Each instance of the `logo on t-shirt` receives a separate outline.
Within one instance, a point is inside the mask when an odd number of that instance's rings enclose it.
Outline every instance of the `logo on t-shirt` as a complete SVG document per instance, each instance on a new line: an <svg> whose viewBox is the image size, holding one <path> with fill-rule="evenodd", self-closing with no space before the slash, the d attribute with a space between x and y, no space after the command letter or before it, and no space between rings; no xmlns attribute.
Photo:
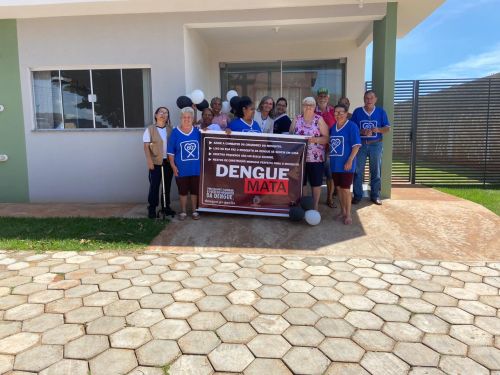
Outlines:
<svg viewBox="0 0 500 375"><path fill-rule="evenodd" d="M180 143L181 149L181 161L186 161L199 160L199 146L198 141L194 141L193 140L189 141L185 141Z"/></svg>
<svg viewBox="0 0 500 375"><path fill-rule="evenodd" d="M333 136L331 137L330 138L330 156L343 156L344 154L344 137L342 136Z"/></svg>
<svg viewBox="0 0 500 375"><path fill-rule="evenodd" d="M360 123L360 130L370 130L377 127L377 121L375 120L361 120ZM377 133L372 133L372 135L370 136L366 136L360 135L363 137L376 137L377 135Z"/></svg>
<svg viewBox="0 0 500 375"><path fill-rule="evenodd" d="M259 133L258 131L253 129L254 128L250 128L248 129L243 129L240 131L244 132L255 133Z"/></svg>

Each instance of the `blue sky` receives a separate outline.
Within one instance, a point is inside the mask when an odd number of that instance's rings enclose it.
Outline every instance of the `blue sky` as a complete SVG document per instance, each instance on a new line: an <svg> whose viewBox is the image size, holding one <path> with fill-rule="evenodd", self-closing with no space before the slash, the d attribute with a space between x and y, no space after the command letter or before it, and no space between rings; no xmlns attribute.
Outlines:
<svg viewBox="0 0 500 375"><path fill-rule="evenodd" d="M476 78L500 72L500 0L447 0L444 4L402 39L398 39L397 46L396 79L462 78ZM367 49L367 61L365 79L371 80L371 72L372 44Z"/></svg>

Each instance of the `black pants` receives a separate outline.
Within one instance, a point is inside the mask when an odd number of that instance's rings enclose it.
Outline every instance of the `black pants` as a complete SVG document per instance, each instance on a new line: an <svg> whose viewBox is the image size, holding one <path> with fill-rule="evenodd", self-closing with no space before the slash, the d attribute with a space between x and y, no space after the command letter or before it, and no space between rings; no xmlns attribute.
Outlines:
<svg viewBox="0 0 500 375"><path fill-rule="evenodd" d="M151 210L156 208L159 203L161 179L162 176L161 171L162 166L164 171L165 189L165 202L167 207L171 206L170 205L170 189L173 176L173 171L167 159L163 159L163 166L158 165L154 165L154 169L149 171L149 177L150 185L148 199L149 207L147 208ZM163 205L163 198L161 198L162 207Z"/></svg>

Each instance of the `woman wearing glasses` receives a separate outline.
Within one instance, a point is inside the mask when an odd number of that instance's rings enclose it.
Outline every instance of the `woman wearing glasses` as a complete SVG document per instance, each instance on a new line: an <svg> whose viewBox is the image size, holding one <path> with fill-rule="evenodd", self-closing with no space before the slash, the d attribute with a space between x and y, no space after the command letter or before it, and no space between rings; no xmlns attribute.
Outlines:
<svg viewBox="0 0 500 375"><path fill-rule="evenodd" d="M353 122L347 119L348 114L348 110L345 105L339 104L334 107L334 112L336 123L330 130L330 163L334 184L337 188L341 207L341 212L338 217L343 220L344 224L348 225L352 224L351 211L351 194L350 189L353 182L354 174L356 167L356 156L361 145L360 133L357 125Z"/></svg>
<svg viewBox="0 0 500 375"><path fill-rule="evenodd" d="M173 215L176 213L170 209L170 188L173 175L173 171L168 161L167 154L167 140L171 133L172 129L169 114L169 110L165 107L158 107L154 115L155 123L147 128L143 135L144 149L149 175L149 180L150 184L148 198L148 218L156 218L156 211L159 201L159 190L162 177L162 167L164 174L166 215Z"/></svg>
<svg viewBox="0 0 500 375"><path fill-rule="evenodd" d="M295 117L290 128L290 134L300 135L308 138L308 145L307 150L305 171L303 184L305 189L308 181L311 187L314 204L314 209L318 210L324 171L325 151L325 146L328 142L328 126L320 115L315 113L316 103L314 97L306 97L302 103L303 112Z"/></svg>

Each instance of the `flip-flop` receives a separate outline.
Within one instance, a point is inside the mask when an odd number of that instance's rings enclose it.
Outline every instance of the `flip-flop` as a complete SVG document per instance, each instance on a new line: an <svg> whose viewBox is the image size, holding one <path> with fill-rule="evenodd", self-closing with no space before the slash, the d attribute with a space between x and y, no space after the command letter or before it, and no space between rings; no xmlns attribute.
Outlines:
<svg viewBox="0 0 500 375"><path fill-rule="evenodd" d="M185 212L181 212L180 214L179 212L179 219L180 221L184 221L186 219L187 215Z"/></svg>
<svg viewBox="0 0 500 375"><path fill-rule="evenodd" d="M195 211L195 212L192 213L192 219L194 220L198 220L200 219L200 215L199 213Z"/></svg>
<svg viewBox="0 0 500 375"><path fill-rule="evenodd" d="M334 208L336 207L335 203L333 199L328 198L326 202L326 205L330 207L330 208Z"/></svg>

